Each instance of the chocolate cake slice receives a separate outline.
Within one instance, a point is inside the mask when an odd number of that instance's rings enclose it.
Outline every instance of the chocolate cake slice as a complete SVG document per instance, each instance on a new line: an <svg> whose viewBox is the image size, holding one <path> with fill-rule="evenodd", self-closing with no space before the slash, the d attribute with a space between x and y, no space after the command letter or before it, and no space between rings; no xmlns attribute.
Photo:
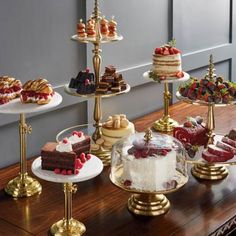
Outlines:
<svg viewBox="0 0 236 236"><path fill-rule="evenodd" d="M90 146L91 140L90 136L85 135L85 139L83 141L72 144L72 148L73 150L77 155L78 157L81 153L85 153L86 154L90 152Z"/></svg>
<svg viewBox="0 0 236 236"><path fill-rule="evenodd" d="M68 170L70 170L74 172L76 169L77 158L77 154L74 151L70 152L62 152L56 151L56 146L57 148L58 143L53 142L49 142L45 144L41 150L42 168L44 170L50 170L55 171L55 169Z"/></svg>

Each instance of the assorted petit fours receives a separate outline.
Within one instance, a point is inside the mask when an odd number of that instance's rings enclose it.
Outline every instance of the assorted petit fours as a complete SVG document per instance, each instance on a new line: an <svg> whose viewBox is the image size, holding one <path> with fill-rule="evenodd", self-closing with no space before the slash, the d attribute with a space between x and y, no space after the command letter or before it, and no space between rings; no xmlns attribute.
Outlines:
<svg viewBox="0 0 236 236"><path fill-rule="evenodd" d="M95 92L95 87L96 89L95 83L94 74L89 72L91 71L88 68L84 71L80 71L77 76L76 78L72 78L69 84L69 88L71 88L76 89L77 93L82 94L91 94Z"/></svg>
<svg viewBox="0 0 236 236"><path fill-rule="evenodd" d="M109 21L103 16L99 21L97 25L98 27L98 29L96 29L96 25L93 14L88 20L86 24L84 24L82 18L77 25L77 34L79 38L84 40L88 39L92 39L93 40L96 38L97 34L97 32L100 32L101 37L103 40L110 39L115 39L117 36L117 23L114 19L114 15Z"/></svg>
<svg viewBox="0 0 236 236"><path fill-rule="evenodd" d="M184 75L182 71L181 58L181 51L175 47L175 40L173 40L168 43L160 47L155 49L153 56L153 65L151 70L149 74L149 77L156 81L166 80L169 76L172 79L177 78L175 79L182 78Z"/></svg>
<svg viewBox="0 0 236 236"><path fill-rule="evenodd" d="M113 93L122 92L120 91L126 90L127 86L127 85L123 78L122 74L116 72L116 68L114 66L110 65L105 67L105 71L101 78L101 79L97 86L96 91L97 94L105 94L110 92Z"/></svg>
<svg viewBox="0 0 236 236"><path fill-rule="evenodd" d="M11 77L7 76L1 76L0 79L0 105L3 104L7 103L12 100L20 96L21 90L22 90L22 86L21 81Z"/></svg>
<svg viewBox="0 0 236 236"><path fill-rule="evenodd" d="M101 131L102 133L101 139L99 141L100 146L102 144L106 147L111 147L114 143L118 141L122 138L135 132L134 124L127 119L126 115L122 114L118 114L110 116L109 116L107 120L102 125Z"/></svg>
<svg viewBox="0 0 236 236"><path fill-rule="evenodd" d="M236 83L228 81L224 81L222 77L218 77L214 80L210 80L207 76L203 79L191 78L190 82L184 84L179 87L179 91L180 95L194 101L198 100L216 104L221 103L228 103L236 99Z"/></svg>
<svg viewBox="0 0 236 236"><path fill-rule="evenodd" d="M234 129L232 129L229 133L229 134L222 138L221 141L217 141L215 145L209 145L207 149L203 151L202 156L203 159L210 163L219 162L225 162L233 158L236 154L236 130Z"/></svg>
<svg viewBox="0 0 236 236"><path fill-rule="evenodd" d="M42 149L41 148L42 168L44 170L49 170L53 171L57 174L67 175L78 174L80 169L82 168L86 161L87 161L92 157L89 153L90 149L90 137L85 135L81 132L74 131L69 138L64 138L60 143L50 142L46 143Z"/></svg>
<svg viewBox="0 0 236 236"><path fill-rule="evenodd" d="M31 80L28 81L23 85L22 90L20 96L21 101L24 103L36 103L40 105L47 104L50 102L54 94L54 91L51 84L45 79L39 78L41 79Z"/></svg>

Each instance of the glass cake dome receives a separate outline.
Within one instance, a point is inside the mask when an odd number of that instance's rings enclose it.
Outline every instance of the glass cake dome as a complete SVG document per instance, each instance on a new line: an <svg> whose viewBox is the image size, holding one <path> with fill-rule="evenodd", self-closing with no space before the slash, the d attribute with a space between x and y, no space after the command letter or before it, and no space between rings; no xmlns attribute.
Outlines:
<svg viewBox="0 0 236 236"><path fill-rule="evenodd" d="M153 132L149 129L144 133L138 133L128 136L114 144L112 151L111 173L110 177L112 182L119 187L131 192L144 193L166 193L175 191L184 185L188 180L187 170L186 153L184 148L178 140L170 136Z"/></svg>

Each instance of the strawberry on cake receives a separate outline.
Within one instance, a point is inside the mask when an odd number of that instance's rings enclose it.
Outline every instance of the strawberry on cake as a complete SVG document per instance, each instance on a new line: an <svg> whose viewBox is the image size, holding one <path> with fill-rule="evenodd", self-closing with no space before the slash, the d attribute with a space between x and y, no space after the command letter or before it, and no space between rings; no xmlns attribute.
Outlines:
<svg viewBox="0 0 236 236"><path fill-rule="evenodd" d="M0 104L4 104L10 101L11 100L16 98L20 96L20 93L22 89L22 85L20 81L14 78L7 76L1 76L0 79Z"/></svg>
<svg viewBox="0 0 236 236"><path fill-rule="evenodd" d="M153 64L152 69L149 75L149 76L155 80L164 80L168 77L175 78L182 78L183 76L182 68L181 63L181 52L179 49L175 48L175 40L172 40L167 44L155 49L155 51L153 55Z"/></svg>
<svg viewBox="0 0 236 236"><path fill-rule="evenodd" d="M39 78L41 79L34 80L30 80L26 82L23 86L23 90L21 91L21 95L20 97L22 102L25 103L36 103L40 105L47 104L50 102L54 94L54 91L52 87L46 79L45 79Z"/></svg>

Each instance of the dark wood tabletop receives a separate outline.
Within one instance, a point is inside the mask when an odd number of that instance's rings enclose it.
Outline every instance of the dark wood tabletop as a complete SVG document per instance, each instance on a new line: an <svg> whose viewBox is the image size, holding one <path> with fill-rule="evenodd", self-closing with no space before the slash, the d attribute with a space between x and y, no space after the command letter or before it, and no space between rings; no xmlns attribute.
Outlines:
<svg viewBox="0 0 236 236"><path fill-rule="evenodd" d="M110 168L106 167L101 175L91 180L79 183L78 187L78 191L73 197L73 217L78 220L84 223L87 229L85 236L111 236L144 236L184 235L188 236L219 235L225 235L236 226L236 167L229 167L229 176L225 179L221 181L199 181L190 175L189 181L183 188L176 192L166 195L171 203L171 210L166 214L161 216L151 217L139 217L132 214L127 210L126 205L130 194L114 186L109 179ZM7 195L3 189L7 182L14 177L19 171L19 165L15 165L0 170L0 235L11 236L28 236L33 235L42 236L49 235L50 226L57 221L63 218L64 210L64 196L62 190L62 184L47 182L40 179L43 189L42 193L33 197L18 199L14 199ZM216 118L216 132L221 133L227 133L231 128L236 127L236 110L234 105L222 108L216 108L215 112ZM186 116L193 116L200 115L205 117L207 113L206 107L195 106L179 103L171 107L170 112L172 116L180 123L184 121ZM163 111L158 111L143 117L134 121L137 131L142 131L146 128L152 125L154 121L161 117ZM33 160L28 160L28 167L30 175L33 175L29 168Z"/></svg>

